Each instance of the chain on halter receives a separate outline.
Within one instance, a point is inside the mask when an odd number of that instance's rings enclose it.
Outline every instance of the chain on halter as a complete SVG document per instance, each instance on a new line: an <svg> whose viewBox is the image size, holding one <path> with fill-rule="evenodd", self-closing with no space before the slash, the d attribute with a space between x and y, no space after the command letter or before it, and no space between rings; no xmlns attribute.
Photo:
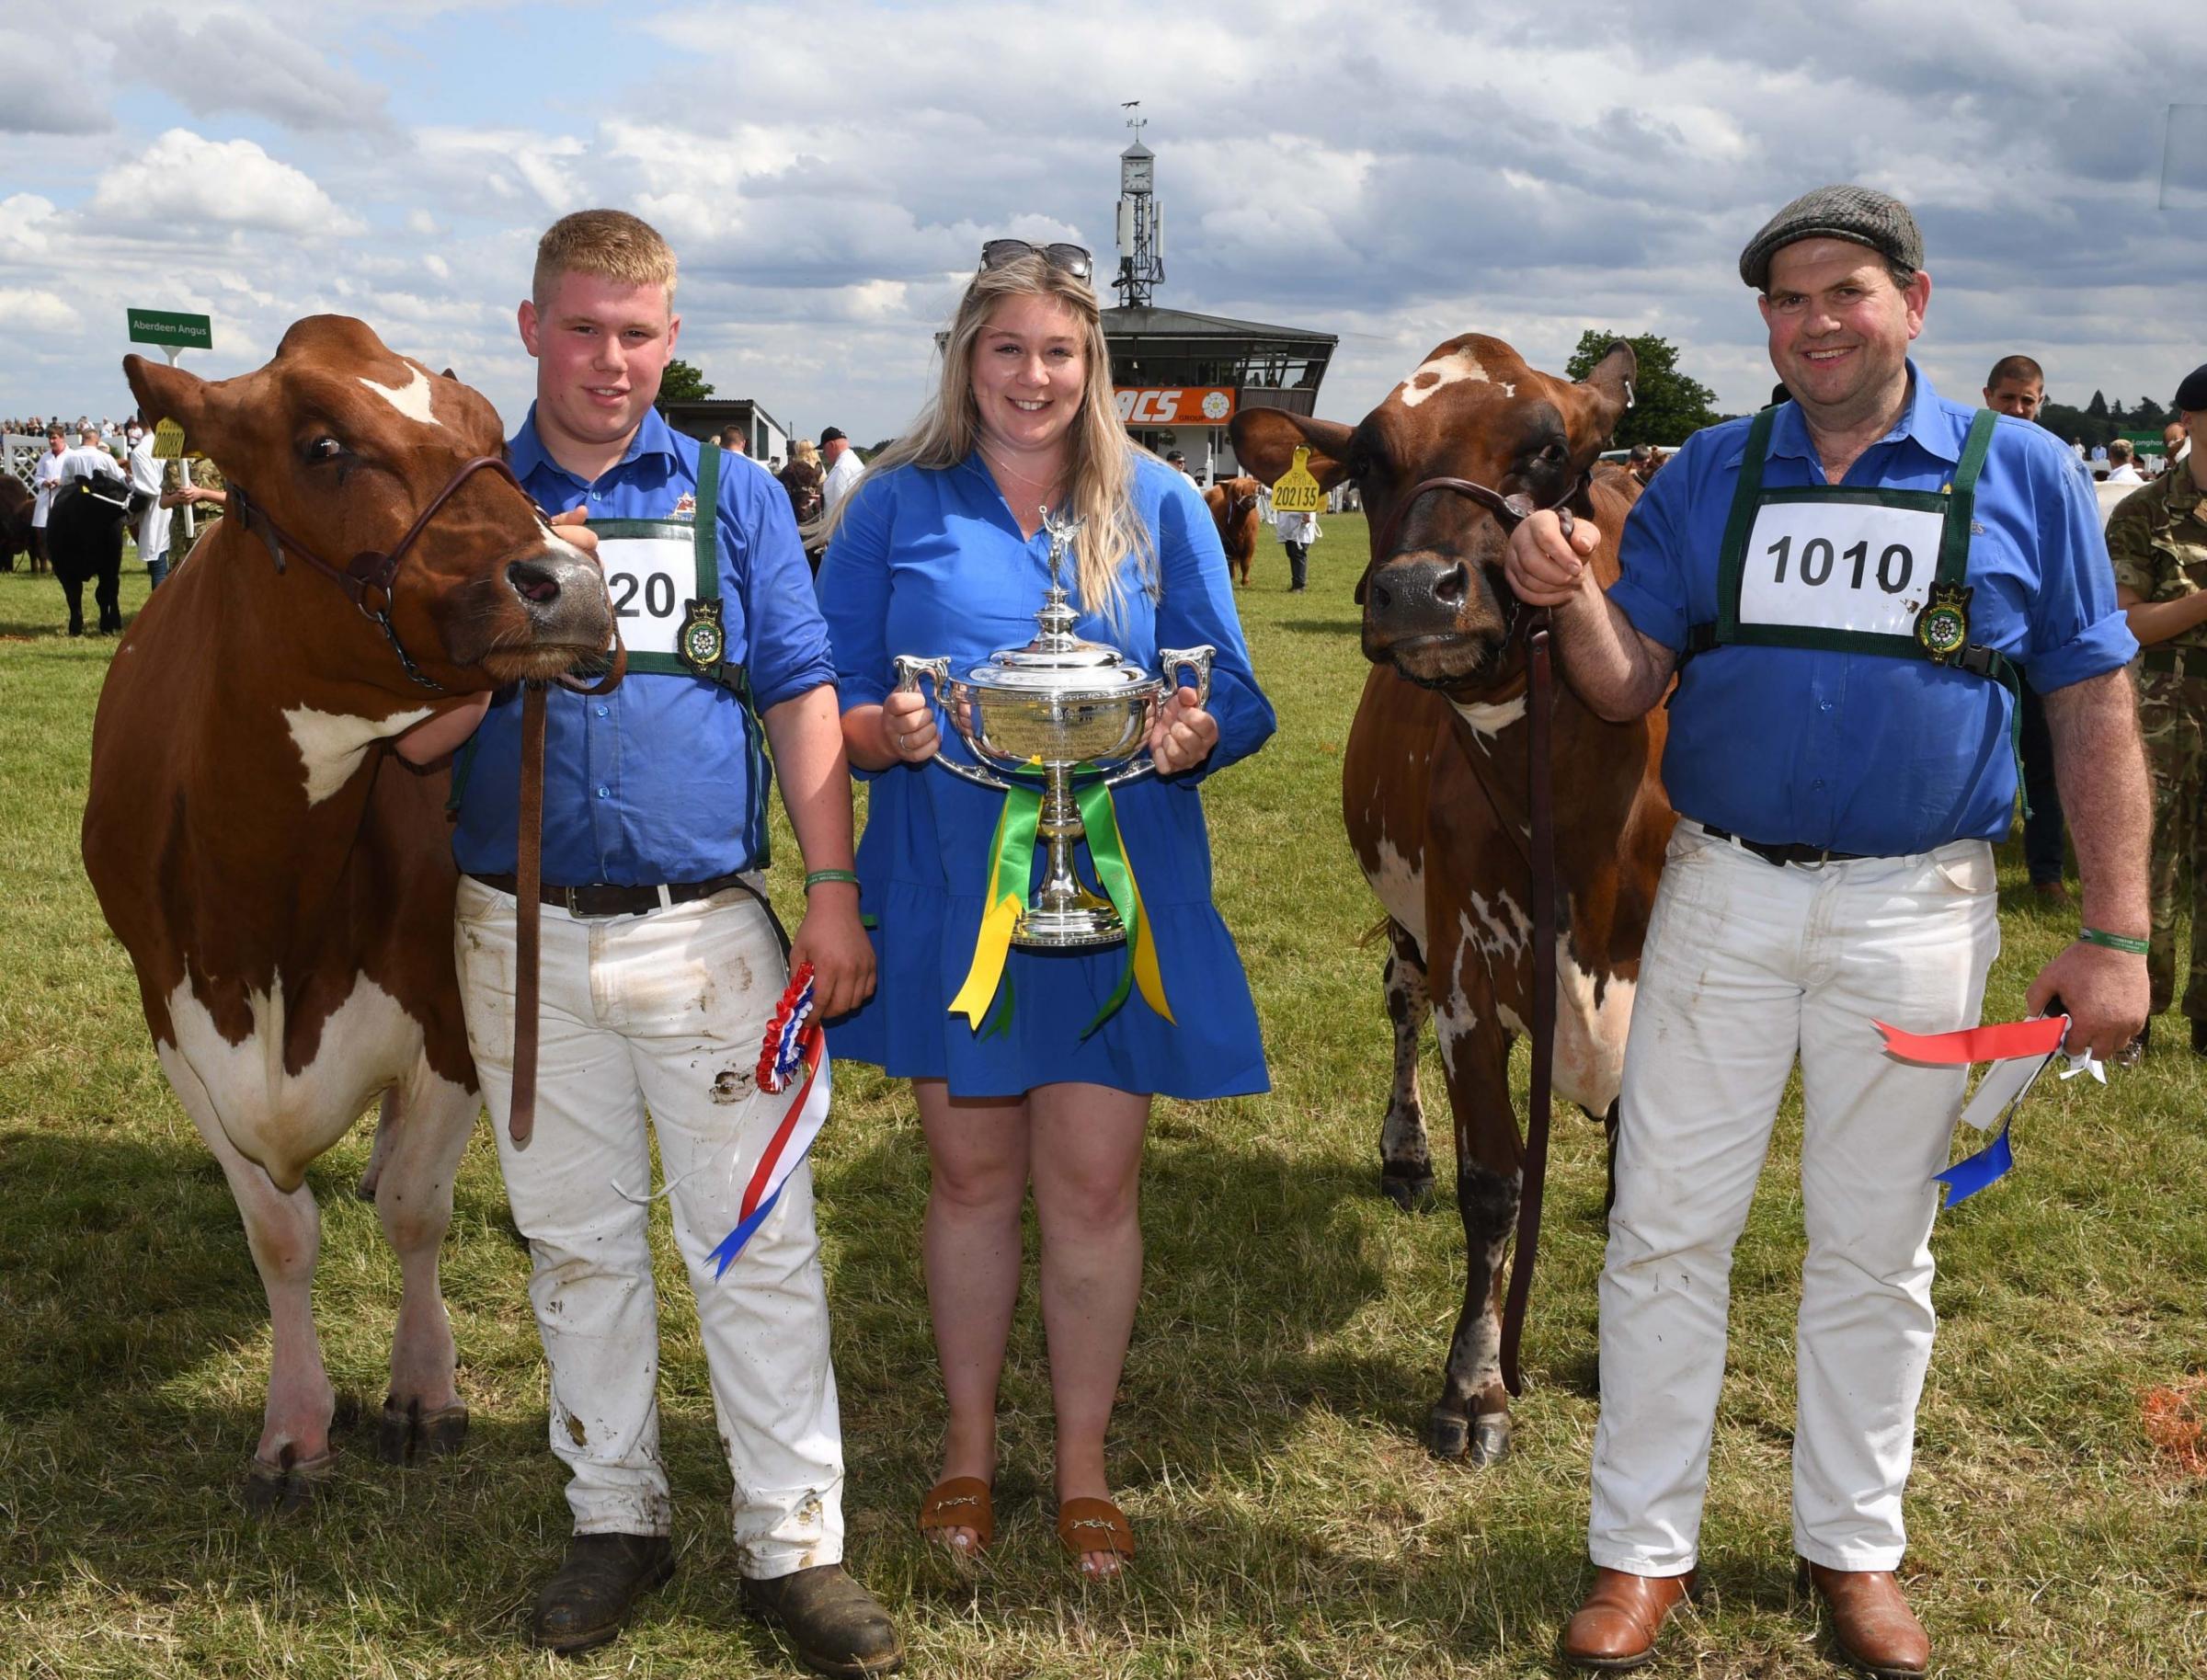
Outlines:
<svg viewBox="0 0 2207 1680"><path fill-rule="evenodd" d="M228 486L231 506L248 529L257 524L280 572L285 569L285 550L294 553L345 590L360 611L380 628L410 680L440 693L451 691L422 670L402 644L393 622L395 576L406 554L434 517L475 473L489 470L509 481L529 502L541 525L550 526L504 460L480 455L463 463L389 552L362 551L342 569L330 564L296 537L283 529L243 486L233 480ZM379 600L371 605L371 590Z"/></svg>

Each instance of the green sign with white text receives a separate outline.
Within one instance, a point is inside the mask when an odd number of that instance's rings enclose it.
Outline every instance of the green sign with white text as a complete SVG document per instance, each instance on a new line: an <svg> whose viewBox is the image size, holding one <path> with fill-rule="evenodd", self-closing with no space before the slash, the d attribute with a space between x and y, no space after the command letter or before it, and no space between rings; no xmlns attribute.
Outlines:
<svg viewBox="0 0 2207 1680"><path fill-rule="evenodd" d="M130 308L127 312L130 342L197 349L212 349L212 323L209 315Z"/></svg>

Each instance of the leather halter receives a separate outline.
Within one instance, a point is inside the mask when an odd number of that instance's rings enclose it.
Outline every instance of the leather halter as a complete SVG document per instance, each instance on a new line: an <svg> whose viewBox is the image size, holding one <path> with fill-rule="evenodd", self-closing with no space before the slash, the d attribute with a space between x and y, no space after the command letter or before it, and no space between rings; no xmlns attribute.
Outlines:
<svg viewBox="0 0 2207 1680"><path fill-rule="evenodd" d="M389 552L362 551L342 569L329 563L294 535L285 531L244 486L233 479L228 486L231 505L248 528L257 523L280 572L284 570L287 548L344 589L358 610L381 628L410 680L440 693L451 691L422 671L400 641L393 623L395 577L407 553L435 516L465 482L477 472L488 470L506 479L535 509L535 505L503 459L484 454L463 463ZM381 600L371 605L371 591ZM539 522L550 528L538 510Z"/></svg>
<svg viewBox="0 0 2207 1680"><path fill-rule="evenodd" d="M1356 587L1355 600L1362 604L1372 572L1379 563L1380 555L1391 554L1399 530L1412 506L1430 490L1447 489L1465 496L1493 512L1506 534L1537 511L1561 511L1567 538L1570 531L1570 515L1567 504L1576 499L1589 485L1592 474L1583 471L1566 490L1552 502L1540 507L1521 491L1505 496L1485 485L1453 475L1435 475L1420 481L1396 503L1372 543L1371 558ZM1516 614L1515 596L1509 598L1513 628Z"/></svg>

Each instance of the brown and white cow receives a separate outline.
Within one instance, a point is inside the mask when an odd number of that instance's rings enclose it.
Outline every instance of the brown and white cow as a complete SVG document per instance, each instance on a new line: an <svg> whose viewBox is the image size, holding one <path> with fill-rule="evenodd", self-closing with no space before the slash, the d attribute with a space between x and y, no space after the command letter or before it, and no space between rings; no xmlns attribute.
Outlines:
<svg viewBox="0 0 2207 1680"><path fill-rule="evenodd" d="M1260 484L1257 479L1243 474L1218 482L1201 492L1218 531L1230 574L1238 570L1240 585L1247 586L1250 581L1257 534Z"/></svg>
<svg viewBox="0 0 2207 1680"><path fill-rule="evenodd" d="M437 1268L457 1166L479 1107L452 959L453 868L443 811L447 775L412 770L386 748L392 737L469 695L516 679L552 677L600 654L612 633L608 596L595 561L554 533L500 464L454 478L475 458L505 455L498 416L477 392L392 352L360 321L320 315L295 324L261 371L215 383L131 356L123 368L147 417L177 418L232 485L230 507L132 623L117 650L97 706L82 851L106 918L132 957L160 1065L232 1186L269 1302L274 1346L265 1422L246 1485L259 1509L295 1507L329 1466L333 1401L309 1302L320 1224L304 1171L382 1094L382 1115L365 1181L404 1277L380 1446L406 1461L454 1447L466 1429ZM398 552L384 630L370 614L385 598L371 586L356 600L322 570Z"/></svg>
<svg viewBox="0 0 2207 1680"><path fill-rule="evenodd" d="M1394 1080L1381 1136L1382 1189L1407 1208L1431 1195L1432 1167L1417 1079L1418 1035L1429 1014L1436 1025L1454 1124L1458 1206L1468 1245L1466 1293L1426 1438L1435 1453L1489 1463L1507 1451L1510 1418L1498 1354L1504 1260L1519 1201L1521 1141L1508 1086L1509 1047L1530 1023L1533 968L1526 661L1518 606L1502 574L1505 525L1480 500L1422 482L1450 475L1594 520L1604 538L1593 563L1606 586L1617 577L1617 537L1638 488L1624 472L1593 467L1628 401L1634 355L1620 343L1579 384L1538 372L1501 340L1470 334L1441 345L1355 428L1267 409L1245 410L1231 425L1237 458L1269 478L1286 470L1298 443L1322 486L1355 479L1372 520L1376 544L1361 589L1364 652L1374 663L1345 749L1343 806L1352 846L1388 917L1387 1006L1394 1029ZM1612 1114L1642 939L1673 817L1658 780L1664 714L1618 726L1596 719L1559 680L1552 710L1558 991L1554 1089L1598 1117Z"/></svg>

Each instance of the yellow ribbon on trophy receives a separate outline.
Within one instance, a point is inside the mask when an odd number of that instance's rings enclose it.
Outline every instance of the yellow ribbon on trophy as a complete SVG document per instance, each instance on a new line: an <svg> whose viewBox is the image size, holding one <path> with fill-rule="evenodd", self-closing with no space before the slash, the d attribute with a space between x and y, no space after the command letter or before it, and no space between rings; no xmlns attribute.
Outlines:
<svg viewBox="0 0 2207 1680"><path fill-rule="evenodd" d="M990 847L989 874L973 961L948 1012L965 1015L977 1034L1002 986L1013 934L1030 891L1042 794L1026 771L1008 792ZM1083 1039L1108 1019L1138 986L1145 1000L1163 1020L1173 1022L1152 931L1131 862L1126 856L1109 787L1092 764L1075 767L1093 778L1074 790L1099 884L1125 926L1130 956L1114 991L1082 1031ZM1008 992L992 1031L1009 1029L1012 1001Z"/></svg>

